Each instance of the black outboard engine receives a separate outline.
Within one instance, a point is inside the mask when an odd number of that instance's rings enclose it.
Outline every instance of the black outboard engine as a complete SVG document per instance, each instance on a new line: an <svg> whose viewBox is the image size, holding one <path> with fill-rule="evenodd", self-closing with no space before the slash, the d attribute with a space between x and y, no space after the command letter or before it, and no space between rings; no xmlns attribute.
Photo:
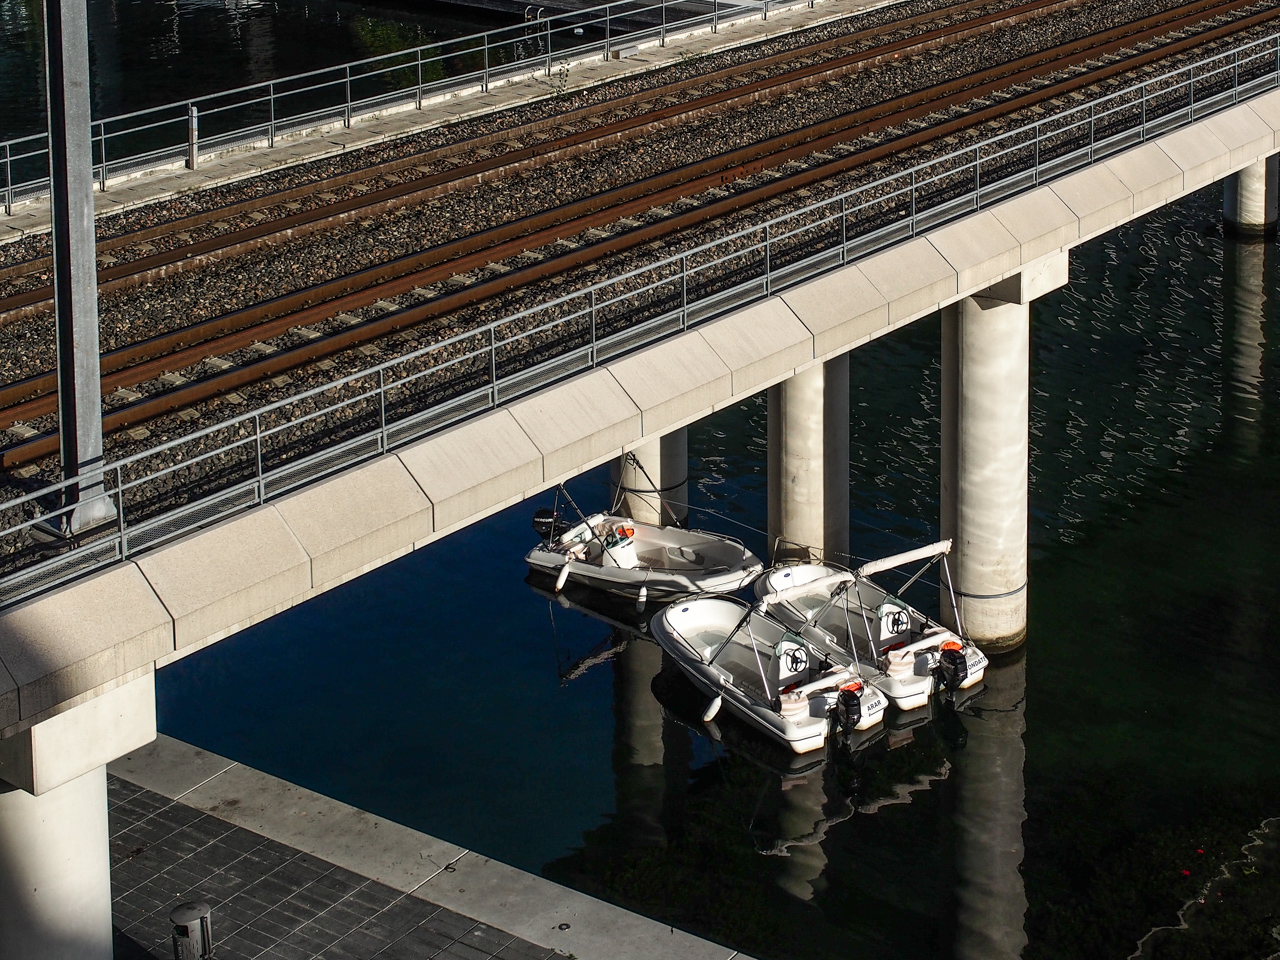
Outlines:
<svg viewBox="0 0 1280 960"><path fill-rule="evenodd" d="M855 682L844 685L839 689L836 707L838 721L842 729L846 731L853 731L862 718L861 697L862 686L860 682Z"/></svg>
<svg viewBox="0 0 1280 960"><path fill-rule="evenodd" d="M554 509L543 507L535 510L532 522L532 526L542 539L549 542L562 534L568 527L560 516Z"/></svg>
<svg viewBox="0 0 1280 960"><path fill-rule="evenodd" d="M954 694L968 677L967 661L962 645L955 641L946 641L940 651L938 669L940 673L940 677L948 694Z"/></svg>

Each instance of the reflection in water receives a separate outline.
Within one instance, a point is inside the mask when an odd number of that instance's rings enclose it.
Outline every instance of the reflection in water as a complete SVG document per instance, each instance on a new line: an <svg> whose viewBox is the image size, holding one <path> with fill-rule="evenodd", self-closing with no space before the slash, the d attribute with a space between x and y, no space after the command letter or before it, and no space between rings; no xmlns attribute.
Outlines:
<svg viewBox="0 0 1280 960"><path fill-rule="evenodd" d="M954 955L960 960L1014 960L1028 943L1023 923L1028 903L1020 870L1024 855L1022 825L1026 817L1024 801L1026 657L1018 655L1015 662L990 664L985 675L986 695L964 720L967 736L964 750L958 752L955 761L957 792L954 820L957 831L957 927Z"/></svg>
<svg viewBox="0 0 1280 960"><path fill-rule="evenodd" d="M666 840L661 818L664 798L665 781L662 709L651 694L651 684L662 668L662 652L654 643L635 640L628 643L625 637L615 637L624 645L615 656L615 712L616 716L614 761L618 825L631 843L644 846L663 846Z"/></svg>
<svg viewBox="0 0 1280 960"><path fill-rule="evenodd" d="M1248 461L1256 458L1261 440L1262 422L1262 368L1265 339L1263 328L1265 302L1264 285L1266 244L1234 242L1226 244L1228 277L1234 271L1234 281L1229 291L1231 320L1230 397L1227 404L1231 417L1229 431L1238 458Z"/></svg>
<svg viewBox="0 0 1280 960"><path fill-rule="evenodd" d="M782 889L803 901L811 900L827 862L821 843L825 835L823 827L823 808L827 798L823 780L823 769L818 769L804 776L782 781L782 798L778 821L780 836L788 840L803 841L789 845L777 881Z"/></svg>

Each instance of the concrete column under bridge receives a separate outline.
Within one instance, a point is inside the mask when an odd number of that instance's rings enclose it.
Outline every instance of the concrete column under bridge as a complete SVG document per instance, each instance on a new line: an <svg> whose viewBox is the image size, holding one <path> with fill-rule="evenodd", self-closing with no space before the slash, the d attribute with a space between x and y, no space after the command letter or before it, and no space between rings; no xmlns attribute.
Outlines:
<svg viewBox="0 0 1280 960"><path fill-rule="evenodd" d="M156 738L154 674L149 673L0 741L0 955L6 960L111 960L113 953L109 843L105 764Z"/></svg>
<svg viewBox="0 0 1280 960"><path fill-rule="evenodd" d="M1244 237L1261 237L1275 232L1280 210L1280 154L1253 163L1224 180L1224 219L1229 231Z"/></svg>
<svg viewBox="0 0 1280 960"><path fill-rule="evenodd" d="M942 416L940 524L942 536L953 540L950 566L963 628L973 640L988 650L1010 649L1023 642L1027 625L1030 301L1068 282L1068 255L1060 253L942 311ZM943 616L951 617L951 601L944 584L942 602Z"/></svg>
<svg viewBox="0 0 1280 960"><path fill-rule="evenodd" d="M956 826L957 926L954 954L957 960L1017 960L1028 942L1024 924L1027 902L1020 866L1024 857L1022 826L1026 818L1024 770L1025 756L1025 656L1016 655L1014 661L989 665L984 680L988 691L963 720L967 733L966 746L955 755L957 794L954 822Z"/></svg>
<svg viewBox="0 0 1280 960"><path fill-rule="evenodd" d="M683 524L688 515L688 428L680 428L635 449L612 463L611 478L615 499L620 501L620 512L638 521L660 525Z"/></svg>
<svg viewBox="0 0 1280 960"><path fill-rule="evenodd" d="M773 560L827 558L840 562L847 560L849 549L849 440L850 408L849 361L848 355L813 366L768 389L768 529Z"/></svg>

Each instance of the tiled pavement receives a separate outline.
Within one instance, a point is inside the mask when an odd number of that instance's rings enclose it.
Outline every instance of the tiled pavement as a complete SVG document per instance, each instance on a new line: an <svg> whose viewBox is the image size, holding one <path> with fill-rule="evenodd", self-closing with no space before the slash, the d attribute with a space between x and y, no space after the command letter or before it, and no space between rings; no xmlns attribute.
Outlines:
<svg viewBox="0 0 1280 960"><path fill-rule="evenodd" d="M310 960L365 960L376 956L382 960L546 960L557 954L418 897L399 891L112 776L108 780L116 960L164 960L171 957L169 911L179 903L200 898L211 903L215 952L219 960Z"/></svg>

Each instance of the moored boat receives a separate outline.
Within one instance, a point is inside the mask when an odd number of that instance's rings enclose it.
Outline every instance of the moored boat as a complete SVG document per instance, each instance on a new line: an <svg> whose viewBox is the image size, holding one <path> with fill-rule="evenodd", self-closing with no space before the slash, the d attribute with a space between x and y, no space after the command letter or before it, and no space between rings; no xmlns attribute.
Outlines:
<svg viewBox="0 0 1280 960"><path fill-rule="evenodd" d="M798 563L775 566L757 581L754 589L764 609L792 630L816 629L837 646L853 655L863 668L864 676L904 711L924 706L935 691L942 687L950 694L971 688L982 680L988 659L967 637L938 623L870 579L873 575L922 561L926 564L910 578L900 593L904 593L935 563L944 563L952 542L948 540L867 563L852 572L828 563Z"/></svg>
<svg viewBox="0 0 1280 960"><path fill-rule="evenodd" d="M703 597L671 605L649 621L652 635L710 701L702 719L710 722L720 709L728 709L751 726L800 754L823 748L830 732L833 711L847 730L865 730L880 722L888 700L862 679L855 659L816 630L792 631L761 609L731 598Z"/></svg>
<svg viewBox="0 0 1280 960"><path fill-rule="evenodd" d="M645 599L665 600L702 594L731 593L750 584L763 570L763 563L738 540L711 532L643 523L627 517L598 513L573 524L564 523L551 511L539 511L533 525L545 538L525 556L529 567L555 578L557 591L569 580L627 596Z"/></svg>

